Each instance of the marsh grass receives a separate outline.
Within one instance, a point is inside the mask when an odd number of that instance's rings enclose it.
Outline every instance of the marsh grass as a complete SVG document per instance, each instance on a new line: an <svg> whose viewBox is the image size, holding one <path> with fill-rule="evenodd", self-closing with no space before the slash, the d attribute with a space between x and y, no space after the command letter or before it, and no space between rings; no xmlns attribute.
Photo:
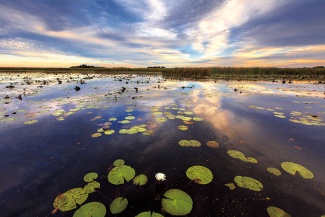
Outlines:
<svg viewBox="0 0 325 217"><path fill-rule="evenodd" d="M0 73L27 73L31 72L42 73L55 73L59 74L63 73L92 74L96 73L99 74L110 74L114 75L119 74L146 74L161 75L165 78L175 78L180 80L189 78L194 79L219 79L240 80L244 79L255 80L274 80L278 79L289 80L310 80L325 81L325 68L321 67L307 68L287 68L265 67L193 67L171 68L126 68L122 67L118 68L20 68L9 67L5 68L0 68Z"/></svg>

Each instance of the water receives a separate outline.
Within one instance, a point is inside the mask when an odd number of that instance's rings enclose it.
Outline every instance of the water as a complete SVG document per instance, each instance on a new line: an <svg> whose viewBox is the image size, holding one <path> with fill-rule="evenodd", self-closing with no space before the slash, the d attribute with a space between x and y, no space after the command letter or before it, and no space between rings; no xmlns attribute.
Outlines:
<svg viewBox="0 0 325 217"><path fill-rule="evenodd" d="M161 200L163 194L170 189L179 189L187 193L193 199L193 208L187 216L268 216L267 207L275 206L294 216L320 216L325 214L324 198L325 186L324 158L325 148L325 114L324 85L316 85L306 82L284 84L267 82L207 81L178 81L166 80L156 76L96 76L82 85L76 82L86 77L80 76L61 75L64 84L57 84L56 75L31 75L2 74L0 81L0 122L0 172L1 176L0 195L1 216L53 216L53 203L57 196L73 188L84 187L87 183L82 179L87 173L95 172L99 175L96 180L101 186L95 193L91 193L83 204L94 201L103 203L107 210L106 216L114 216L110 212L110 205L115 198L124 197L128 199L128 207L117 216L135 216L142 212L151 210L167 216L172 216L162 209ZM136 174L144 174L149 178L145 186L135 186L132 181L116 186L108 182L107 177L116 159L122 159L135 170ZM212 171L213 179L209 184L200 185L186 177L186 170L193 165L201 165ZM304 179L298 174L293 176L280 167L282 162L292 162L300 164L314 173L313 179ZM236 176L252 177L263 184L263 190L255 191L240 187L233 181ZM248 157L256 159L259 163L252 163L233 158L226 153L230 150L240 151ZM135 134L120 134L120 129L129 129L135 125L146 129L146 133L139 132ZM179 145L179 140L196 140L201 143L201 147L183 147ZM72 216L81 205L77 205L77 209L65 212L57 211L54 216ZM166 180L159 185L154 176L159 172L166 174ZM267 167L275 167L281 171L280 177L267 172ZM105 125L116 132L106 136L100 129ZM206 146L206 141L217 141L220 145L219 149ZM34 81L32 85L21 84L26 75ZM224 185L232 182L236 186L233 191ZM129 123L121 123L127 116L133 116ZM36 80L46 80L49 84L36 83ZM6 88L10 82L14 83L15 88ZM187 130L180 130L177 126L188 126ZM23 124L31 120L38 120L33 124ZM93 138L98 129L101 136ZM73 90L77 86L81 87L80 91ZM15 98L22 94L22 100ZM11 99L4 99L8 95Z"/></svg>

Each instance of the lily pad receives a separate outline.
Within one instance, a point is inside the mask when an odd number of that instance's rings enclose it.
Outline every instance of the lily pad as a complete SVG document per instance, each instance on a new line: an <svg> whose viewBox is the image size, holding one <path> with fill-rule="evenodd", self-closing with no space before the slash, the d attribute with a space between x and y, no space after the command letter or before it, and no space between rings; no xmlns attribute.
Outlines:
<svg viewBox="0 0 325 217"><path fill-rule="evenodd" d="M238 176L237 175L234 179L235 183L240 187L249 189L255 191L260 191L264 188L263 187L262 183L255 179L250 177Z"/></svg>
<svg viewBox="0 0 325 217"><path fill-rule="evenodd" d="M245 162L255 163L259 163L258 162L255 158L250 157L246 157L245 154L239 151L235 150L229 150L228 149L227 154L230 156L234 158L239 159Z"/></svg>
<svg viewBox="0 0 325 217"><path fill-rule="evenodd" d="M56 197L53 204L54 208L58 209L61 211L69 211L76 208L76 204L80 204L79 205L86 201L87 197L88 199L88 194L84 189L80 188L74 188Z"/></svg>
<svg viewBox="0 0 325 217"><path fill-rule="evenodd" d="M234 190L236 186L235 185L235 184L231 182L232 183L225 184L225 186L229 187L230 190Z"/></svg>
<svg viewBox="0 0 325 217"><path fill-rule="evenodd" d="M110 135L116 132L114 131L116 130L108 130L104 131L105 136L106 135Z"/></svg>
<svg viewBox="0 0 325 217"><path fill-rule="evenodd" d="M193 166L187 169L186 174L187 177L195 182L199 184L207 184L211 182L213 178L213 175L211 171L207 168L206 167L197 165L198 166Z"/></svg>
<svg viewBox="0 0 325 217"><path fill-rule="evenodd" d="M179 216L186 215L190 213L193 207L193 202L191 197L185 192L181 190L177 189L171 189L166 192L165 191L164 197L162 200L162 206L166 212L170 214L175 216Z"/></svg>
<svg viewBox="0 0 325 217"><path fill-rule="evenodd" d="M218 148L220 146L218 142L214 141L209 141L205 144L209 147L214 148Z"/></svg>
<svg viewBox="0 0 325 217"><path fill-rule="evenodd" d="M84 181L87 182L91 182L95 180L97 177L98 179L98 174L94 172L93 172L86 174L84 177Z"/></svg>
<svg viewBox="0 0 325 217"><path fill-rule="evenodd" d="M303 166L299 164L291 162L283 162L282 164L281 162L281 167L287 172L290 174L295 175L297 171L299 174L299 175L306 179L310 179L314 178L314 174L309 170Z"/></svg>
<svg viewBox="0 0 325 217"><path fill-rule="evenodd" d="M112 202L110 206L110 210L112 214L116 214L120 213L125 210L128 204L128 200L127 199L122 197L119 197L117 198Z"/></svg>
<svg viewBox="0 0 325 217"><path fill-rule="evenodd" d="M135 170L131 167L126 165L121 165L123 166L116 167L111 170L108 175L108 181L113 184L116 185L124 184L125 180L128 181L132 180L134 178L135 174Z"/></svg>
<svg viewBox="0 0 325 217"><path fill-rule="evenodd" d="M122 159L118 159L114 161L113 165L117 167L120 166L124 165L125 163L126 162Z"/></svg>
<svg viewBox="0 0 325 217"><path fill-rule="evenodd" d="M191 147L200 147L201 145L201 143L199 141L195 140L180 140L179 143L180 146Z"/></svg>
<svg viewBox="0 0 325 217"><path fill-rule="evenodd" d="M91 202L82 206L74 213L73 217L104 217L106 214L106 208L102 203L96 202Z"/></svg>
<svg viewBox="0 0 325 217"><path fill-rule="evenodd" d="M267 170L268 172L277 176L280 176L281 175L281 171L277 169L272 167L268 167Z"/></svg>
<svg viewBox="0 0 325 217"><path fill-rule="evenodd" d="M180 130L184 130L182 131L188 130L188 126L182 125L178 126L179 131Z"/></svg>
<svg viewBox="0 0 325 217"><path fill-rule="evenodd" d="M133 184L138 185L140 185L141 186L146 184L148 180L147 176L143 174L139 174L141 175L137 175L133 180Z"/></svg>
<svg viewBox="0 0 325 217"><path fill-rule="evenodd" d="M85 191L85 192L90 193L94 193L96 191L95 188L100 188L100 183L96 181L93 181L89 183L83 188Z"/></svg>
<svg viewBox="0 0 325 217"><path fill-rule="evenodd" d="M193 120L196 121L203 121L203 118L199 117L194 117Z"/></svg>
<svg viewBox="0 0 325 217"><path fill-rule="evenodd" d="M24 124L28 125L33 124L38 122L38 120L28 120L30 121L25 121Z"/></svg>
<svg viewBox="0 0 325 217"><path fill-rule="evenodd" d="M116 121L118 119L116 118L110 118L107 120L112 121Z"/></svg>
<svg viewBox="0 0 325 217"><path fill-rule="evenodd" d="M99 133L95 133L91 135L92 138L96 138L101 136L103 134Z"/></svg>
<svg viewBox="0 0 325 217"><path fill-rule="evenodd" d="M283 210L277 207L273 206L269 206L267 209L267 211L270 217L291 217L290 215Z"/></svg>
<svg viewBox="0 0 325 217"><path fill-rule="evenodd" d="M152 212L152 213L149 211L145 212L143 212L135 216L138 217L162 217L164 216L158 213Z"/></svg>

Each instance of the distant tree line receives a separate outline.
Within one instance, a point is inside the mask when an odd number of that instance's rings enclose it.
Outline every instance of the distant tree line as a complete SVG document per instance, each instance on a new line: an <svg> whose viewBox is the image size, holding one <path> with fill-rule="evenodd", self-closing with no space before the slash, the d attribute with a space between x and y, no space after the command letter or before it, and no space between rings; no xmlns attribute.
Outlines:
<svg viewBox="0 0 325 217"><path fill-rule="evenodd" d="M165 68L167 67L161 66L149 66L146 68Z"/></svg>
<svg viewBox="0 0 325 217"><path fill-rule="evenodd" d="M77 66L72 66L69 68L106 68L104 67L100 67L92 66L84 64Z"/></svg>

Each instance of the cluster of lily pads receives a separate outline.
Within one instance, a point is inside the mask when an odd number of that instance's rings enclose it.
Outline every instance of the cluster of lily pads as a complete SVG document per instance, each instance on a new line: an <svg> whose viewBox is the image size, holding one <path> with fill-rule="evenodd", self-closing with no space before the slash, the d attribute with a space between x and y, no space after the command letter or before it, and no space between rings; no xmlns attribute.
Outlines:
<svg viewBox="0 0 325 217"><path fill-rule="evenodd" d="M315 114L308 112L291 111L289 121L295 123L303 124L304 125L323 126L325 126L325 121L320 117L325 114L325 112L319 112ZM283 112L277 111L279 110L283 110L282 108L278 107L270 108L266 108L259 106L253 105L249 105L248 107L253 109L264 110L269 111L273 113L275 117L283 119L287 117L286 116Z"/></svg>
<svg viewBox="0 0 325 217"><path fill-rule="evenodd" d="M104 217L107 211L105 204L98 202L91 202L83 204L87 199L90 193L98 192L100 187L100 183L96 181L98 174L93 172L84 175L84 181L88 183L82 188L74 188L59 195L55 198L53 205L54 207L53 214L59 210L63 212L69 211L78 208L75 212L73 216L78 217L90 216L95 217ZM175 216L181 216L189 214L193 207L193 201L190 195L179 189L168 189L163 195L161 202L163 210L168 213ZM109 172L107 176L108 182L114 185L121 185L133 180L134 185L142 186L148 183L148 177L144 174L140 174L136 175L135 169L125 164L125 160L118 159L113 162L114 167ZM199 165L190 166L186 171L186 176L193 182L203 185L209 184L213 179L213 173L209 168ZM224 184L231 190L235 190L236 186L254 191L261 191L264 185L259 181L251 177L243 176L234 176L234 182L237 184L231 183ZM299 164L291 162L283 162L281 165L282 169L292 175L298 174L305 179L312 179L314 176L312 172L303 166ZM109 209L112 214L118 214L124 211L128 206L128 199L125 197L116 197L109 206ZM288 213L278 207L272 206L268 206L267 211L270 217L279 217L277 216L291 217ZM257 160L252 160L240 151L231 150L227 153L232 157L246 162L257 163ZM144 211L135 216L138 217L148 217L153 216L160 217L164 215L156 212ZM270 166L267 171L277 176L281 175L281 171ZM159 181L165 180L166 176L162 173L157 173L155 178Z"/></svg>

